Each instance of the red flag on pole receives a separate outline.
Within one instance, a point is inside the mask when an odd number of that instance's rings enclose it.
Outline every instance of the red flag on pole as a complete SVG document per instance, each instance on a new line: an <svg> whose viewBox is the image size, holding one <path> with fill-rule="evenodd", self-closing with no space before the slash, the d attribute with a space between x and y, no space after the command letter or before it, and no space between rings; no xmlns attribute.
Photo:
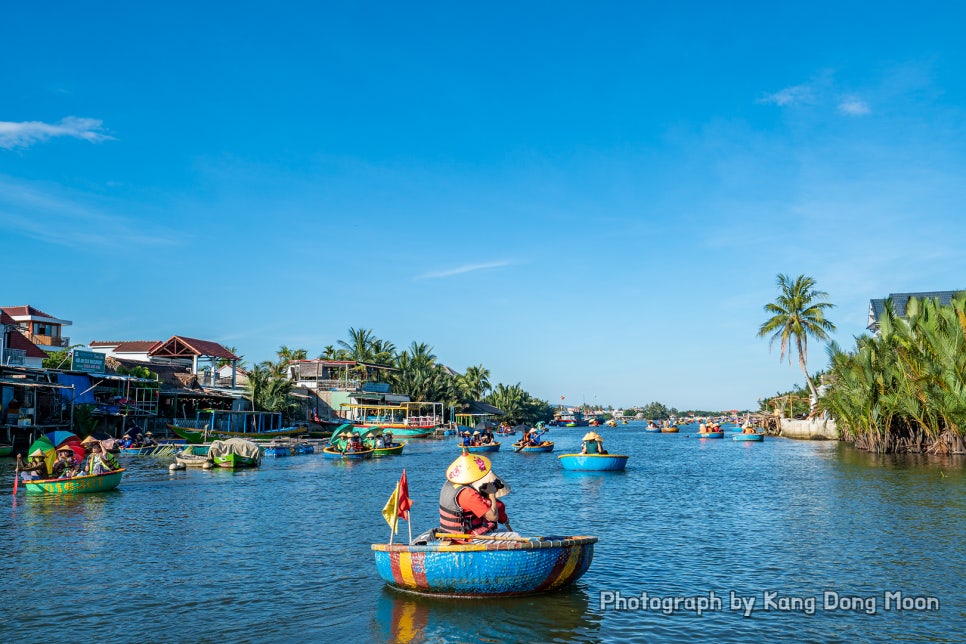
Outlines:
<svg viewBox="0 0 966 644"><path fill-rule="evenodd" d="M408 489L408 483L405 469L404 469L400 480L398 486L397 516L408 521L409 509L412 507L413 503L409 496Z"/></svg>

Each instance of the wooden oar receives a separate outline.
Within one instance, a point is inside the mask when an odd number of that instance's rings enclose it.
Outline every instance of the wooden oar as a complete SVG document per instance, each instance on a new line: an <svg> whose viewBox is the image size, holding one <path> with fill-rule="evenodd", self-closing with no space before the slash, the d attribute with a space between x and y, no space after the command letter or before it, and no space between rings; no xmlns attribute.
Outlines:
<svg viewBox="0 0 966 644"><path fill-rule="evenodd" d="M483 535L448 533L443 532L439 533L435 533L436 538L447 539L470 540L476 539L496 541L508 541L526 543L530 543L531 539L530 538Z"/></svg>
<svg viewBox="0 0 966 644"><path fill-rule="evenodd" d="M15 496L18 490L19 474L19 460L15 470L15 478L12 495Z"/></svg>

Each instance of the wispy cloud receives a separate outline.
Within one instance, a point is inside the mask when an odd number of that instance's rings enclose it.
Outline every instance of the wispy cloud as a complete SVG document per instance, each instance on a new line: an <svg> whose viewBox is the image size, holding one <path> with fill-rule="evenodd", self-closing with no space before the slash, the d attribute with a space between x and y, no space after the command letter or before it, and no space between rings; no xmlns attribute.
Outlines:
<svg viewBox="0 0 966 644"><path fill-rule="evenodd" d="M5 121L0 121L0 148L10 149L26 147L43 142L55 137L68 137L77 138L95 143L114 139L104 132L102 121L97 119L72 117L63 118L59 123L46 123L38 121L15 122Z"/></svg>
<svg viewBox="0 0 966 644"><path fill-rule="evenodd" d="M801 84L782 89L774 93L763 96L758 102L769 103L781 106L788 106L806 103L811 103L814 99L814 87L810 84Z"/></svg>
<svg viewBox="0 0 966 644"><path fill-rule="evenodd" d="M845 98L839 103L838 107L839 111L845 114L853 116L863 116L869 114L871 110L866 102L856 98Z"/></svg>
<svg viewBox="0 0 966 644"><path fill-rule="evenodd" d="M498 261L489 263L475 264L469 264L441 271L421 275L416 279L433 279L449 277L462 274L483 270L508 266L513 263L509 261Z"/></svg>
<svg viewBox="0 0 966 644"><path fill-rule="evenodd" d="M127 210L126 206L107 202L101 197L75 193L56 185L38 182L29 182L0 175L0 231L5 231L5 238L25 237L47 244L99 252L105 248L122 249L132 251L177 245L177 237L154 224L146 225L137 221L136 217L114 214L111 210L122 209Z"/></svg>

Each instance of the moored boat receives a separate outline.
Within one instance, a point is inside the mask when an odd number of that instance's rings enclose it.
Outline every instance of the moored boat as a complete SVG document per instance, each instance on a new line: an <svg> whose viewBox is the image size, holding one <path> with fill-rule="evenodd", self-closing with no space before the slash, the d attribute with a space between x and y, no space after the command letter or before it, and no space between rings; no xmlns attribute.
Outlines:
<svg viewBox="0 0 966 644"><path fill-rule="evenodd" d="M624 470L629 456L625 455L611 454L563 454L558 456L561 465L565 470L578 471L617 471Z"/></svg>
<svg viewBox="0 0 966 644"><path fill-rule="evenodd" d="M223 468L245 468L256 467L260 464L261 456L260 447L254 442L238 438L228 438L230 439L213 441L208 451L208 459L212 461L215 466Z"/></svg>
<svg viewBox="0 0 966 644"><path fill-rule="evenodd" d="M551 441L542 441L539 445L531 446L524 446L520 443L513 443L513 451L523 453L531 453L552 452L554 448L554 443Z"/></svg>
<svg viewBox="0 0 966 644"><path fill-rule="evenodd" d="M0 443L0 457L7 456L11 455L13 451L13 444Z"/></svg>
<svg viewBox="0 0 966 644"><path fill-rule="evenodd" d="M763 442L764 435L760 433L742 433L738 434L734 434L732 437L734 441L743 442Z"/></svg>
<svg viewBox="0 0 966 644"><path fill-rule="evenodd" d="M94 475L76 476L71 478L57 479L31 480L22 482L28 494L52 494L56 495L67 494L93 493L106 491L116 488L120 482L125 469L121 468L113 471Z"/></svg>
<svg viewBox="0 0 966 644"><path fill-rule="evenodd" d="M597 536L571 536L508 540L494 540L484 544L445 545L441 542L432 542L426 545L400 545L372 544L377 568L381 577L392 587L418 593L462 597L487 597L523 595L552 590L569 585L581 577L591 564Z"/></svg>

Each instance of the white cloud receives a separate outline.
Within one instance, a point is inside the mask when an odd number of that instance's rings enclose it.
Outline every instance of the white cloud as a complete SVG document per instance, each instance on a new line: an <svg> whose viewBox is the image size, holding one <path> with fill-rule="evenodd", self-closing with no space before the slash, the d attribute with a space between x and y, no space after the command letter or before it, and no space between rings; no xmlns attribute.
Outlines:
<svg viewBox="0 0 966 644"><path fill-rule="evenodd" d="M104 248L123 249L134 251L174 246L179 243L177 236L156 223L146 224L140 222L136 216L114 213L118 210L127 210L124 204L113 203L97 196L75 193L54 184L26 181L0 175L0 234L12 239L19 237L36 240L44 244L101 252Z"/></svg>
<svg viewBox="0 0 966 644"><path fill-rule="evenodd" d="M814 91L811 85L807 84L803 84L786 88L765 96L758 102L767 103L771 103L780 106L786 106L811 102L814 97Z"/></svg>
<svg viewBox="0 0 966 644"><path fill-rule="evenodd" d="M861 100L853 98L848 98L841 101L838 106L839 111L845 114L856 116L863 116L869 114L871 111L867 103Z"/></svg>
<svg viewBox="0 0 966 644"><path fill-rule="evenodd" d="M18 122L0 121L0 148L11 149L21 147L28 147L36 143L43 142L55 137L70 137L82 139L93 143L114 139L103 132L102 121L97 119L71 117L63 118L59 123L52 124L36 121Z"/></svg>
<svg viewBox="0 0 966 644"><path fill-rule="evenodd" d="M497 268L511 265L510 261L500 261L489 263L464 265L458 267L437 272L423 274L417 279L431 279L448 277L486 269Z"/></svg>

